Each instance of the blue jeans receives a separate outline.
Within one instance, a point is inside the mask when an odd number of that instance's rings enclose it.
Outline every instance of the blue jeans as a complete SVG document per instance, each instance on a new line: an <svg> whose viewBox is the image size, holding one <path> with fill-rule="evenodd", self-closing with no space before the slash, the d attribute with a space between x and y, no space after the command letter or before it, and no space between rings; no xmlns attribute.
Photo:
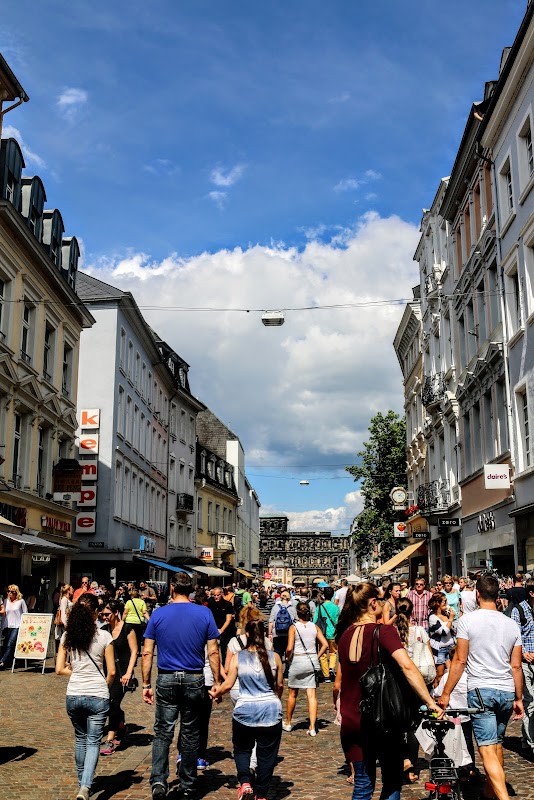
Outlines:
<svg viewBox="0 0 534 800"><path fill-rule="evenodd" d="M195 787L200 739L201 718L204 698L204 674L190 674L178 671L171 673L158 675L156 683L156 699L153 746L152 751L152 770L150 780L151 785L158 783L166 786L169 773L169 752L178 716L180 714L181 758L179 774L182 788L192 792Z"/></svg>
<svg viewBox="0 0 534 800"><path fill-rule="evenodd" d="M472 717L473 730L476 742L479 747L503 743L505 731L513 710L513 704L515 696L515 692L484 688L480 688L480 692L485 706L485 712ZM467 695L468 707L480 707L475 691L471 690Z"/></svg>
<svg viewBox="0 0 534 800"><path fill-rule="evenodd" d="M401 734L398 738L388 737L384 738L374 746L371 744L364 749L364 761L353 762L354 772L354 784L352 800L371 800L373 795L376 781L376 760L380 764L383 787L380 796L380 800L400 800L401 789L403 783L404 741Z"/></svg>
<svg viewBox="0 0 534 800"><path fill-rule="evenodd" d="M282 733L282 722L277 723L273 726L259 727L246 726L233 719L232 724L232 737L236 767L240 784L251 782L250 765L253 748L256 747L257 758L256 791L256 798L266 798L276 764Z"/></svg>
<svg viewBox="0 0 534 800"><path fill-rule="evenodd" d="M109 699L92 696L79 696L67 695L66 700L67 711L75 730L75 760L79 786L91 787L99 755L102 736L109 709Z"/></svg>
<svg viewBox="0 0 534 800"><path fill-rule="evenodd" d="M10 667L13 661L17 637L19 628L4 628L3 634L4 638L3 643L3 651L1 661L6 667Z"/></svg>

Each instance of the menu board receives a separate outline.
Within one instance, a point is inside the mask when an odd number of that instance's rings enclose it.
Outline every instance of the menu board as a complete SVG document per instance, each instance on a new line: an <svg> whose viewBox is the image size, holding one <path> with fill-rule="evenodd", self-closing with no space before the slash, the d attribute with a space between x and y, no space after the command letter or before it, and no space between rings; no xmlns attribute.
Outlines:
<svg viewBox="0 0 534 800"><path fill-rule="evenodd" d="M15 650L15 659L36 660L45 660L47 656L48 645L53 618L53 614L33 613L22 613Z"/></svg>

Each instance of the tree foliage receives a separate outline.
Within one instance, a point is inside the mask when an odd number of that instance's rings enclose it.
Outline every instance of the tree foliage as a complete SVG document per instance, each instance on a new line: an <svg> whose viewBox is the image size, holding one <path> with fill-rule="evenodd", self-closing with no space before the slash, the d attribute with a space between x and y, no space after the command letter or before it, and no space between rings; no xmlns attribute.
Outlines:
<svg viewBox="0 0 534 800"><path fill-rule="evenodd" d="M354 545L358 559L370 559L376 546L380 543L381 562L385 561L397 552L402 544L402 540L393 536L393 523L399 519L399 514L393 510L392 502L389 495L393 486L406 486L406 425L404 419L390 409L385 415L379 412L371 419L369 430L369 439L364 444L364 449L357 454L362 463L346 468L356 481L361 481L361 491L365 505L357 520L357 525L354 535Z"/></svg>

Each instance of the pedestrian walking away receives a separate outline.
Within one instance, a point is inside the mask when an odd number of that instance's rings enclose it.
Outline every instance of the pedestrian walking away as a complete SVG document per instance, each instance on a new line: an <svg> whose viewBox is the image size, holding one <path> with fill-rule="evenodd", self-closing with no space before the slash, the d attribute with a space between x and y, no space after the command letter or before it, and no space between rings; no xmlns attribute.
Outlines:
<svg viewBox="0 0 534 800"><path fill-rule="evenodd" d="M108 756L113 754L117 748L123 744L126 736L126 729L125 714L121 707L122 700L131 680L134 676L134 669L137 658L137 641L134 629L122 619L124 608L120 601L110 600L100 614L113 638L114 655L116 670L115 678L110 687L110 702L109 725L107 739L100 751L101 755Z"/></svg>
<svg viewBox="0 0 534 800"><path fill-rule="evenodd" d="M27 606L17 585L13 584L8 586L7 597L0 605L0 614L4 621L4 633L3 650L0 663L0 669L11 667L14 660L15 648L22 614L27 612Z"/></svg>
<svg viewBox="0 0 534 800"><path fill-rule="evenodd" d="M298 695L299 689L305 689L307 697L309 718L308 734L313 737L316 735L317 705L317 676L320 671L320 659L328 648L328 642L319 627L310 621L310 610L306 602L299 602L296 608L298 619L289 630L288 645L286 657L290 665L288 679L289 694L287 702L286 721L283 725L283 729L289 733L292 729L292 719ZM317 651L317 642L319 642L319 651Z"/></svg>
<svg viewBox="0 0 534 800"><path fill-rule="evenodd" d="M208 607L212 613L219 632L219 641L221 652L221 663L225 663L228 643L235 635L234 606L228 601L224 599L222 587L215 587L208 602Z"/></svg>
<svg viewBox="0 0 534 800"><path fill-rule="evenodd" d="M237 798L251 798L254 793L250 765L251 754L255 744L257 752L257 765L255 795L256 800L265 800L276 764L282 731L282 709L280 700L283 689L283 673L281 659L277 653L267 651L264 646L265 632L263 620L252 620L246 624L247 647L232 657L228 675L223 684L212 689L211 695L215 699L230 691L238 677L241 691L233 712L232 733L235 760L239 783Z"/></svg>
<svg viewBox="0 0 534 800"><path fill-rule="evenodd" d="M155 704L154 739L152 749L152 769L150 779L153 799L166 797L169 772L169 751L178 717L180 715L181 745L181 757L179 775L183 798L196 798L197 763L199 755L204 694L204 671L206 647L214 682L213 687L217 688L220 682L220 661L217 641L219 631L209 608L188 601L193 588L190 573L180 572L173 577L171 603L154 610L146 629L142 656L143 700L150 705ZM155 647L157 647L157 676L155 694L150 681Z"/></svg>
<svg viewBox="0 0 534 800"><path fill-rule="evenodd" d="M290 593L285 589L273 606L269 620L269 637L272 641L274 650L280 657L282 661L284 660L288 642L289 630L292 624L297 618L296 611L291 601Z"/></svg>
<svg viewBox="0 0 534 800"><path fill-rule="evenodd" d="M65 631L60 642L56 663L56 674L69 677L66 695L66 707L75 731L75 758L79 787L77 800L88 800L98 759L105 722L109 711L109 687L115 679L115 661L111 634L97 627L98 603L96 596L86 593L71 609Z"/></svg>
<svg viewBox="0 0 534 800"><path fill-rule="evenodd" d="M335 640L336 628L340 613L340 609L332 600L335 591L330 587L325 587L323 594L325 599L316 609L313 617L313 621L319 628L328 642L328 653L324 653L320 659L321 668L325 683L334 679L337 665L337 645Z"/></svg>
<svg viewBox="0 0 534 800"><path fill-rule="evenodd" d="M534 754L534 578L529 578L525 584L526 599L520 602L512 609L511 618L519 625L522 642L522 667L524 679L523 697L524 715L522 726L522 740L521 745L524 752L530 755Z"/></svg>
<svg viewBox="0 0 534 800"><path fill-rule="evenodd" d="M143 637L149 617L145 601L139 597L139 593L133 586L130 590L130 599L125 602L124 607L124 621L134 630L137 640L138 652L140 655L143 639Z"/></svg>
<svg viewBox="0 0 534 800"><path fill-rule="evenodd" d="M405 745L402 731L384 735L376 735L373 729L362 717L360 706L362 695L360 679L376 660L373 639L378 635L382 660L387 664L394 675L402 674L413 692L416 703L422 702L441 717L443 713L431 697L420 673L409 657L394 626L377 625L377 621L382 613L383 599L379 598L379 591L376 585L364 582L349 592L338 625L336 635L339 652L339 661L334 688L334 704L340 697L341 725L341 742L347 761L353 764L354 774L353 800L371 800L376 782L376 762L380 763L383 786L380 800L400 800L400 793L403 782L403 759Z"/></svg>
<svg viewBox="0 0 534 800"><path fill-rule="evenodd" d="M523 719L523 683L521 634L516 623L497 610L500 583L491 575L484 575L477 580L476 593L480 609L459 619L456 651L447 682L438 703L443 709L448 706L450 696L465 668L467 674L469 707L480 707L475 689L479 690L485 706L485 712L472 717L473 730L487 778L483 793L484 798L509 799L505 776L503 744L507 724L513 714L515 719Z"/></svg>

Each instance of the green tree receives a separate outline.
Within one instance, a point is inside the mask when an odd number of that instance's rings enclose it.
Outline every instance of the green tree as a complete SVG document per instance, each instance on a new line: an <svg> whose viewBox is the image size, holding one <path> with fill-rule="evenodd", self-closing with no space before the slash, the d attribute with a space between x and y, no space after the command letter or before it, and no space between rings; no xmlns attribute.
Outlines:
<svg viewBox="0 0 534 800"><path fill-rule="evenodd" d="M354 542L357 558L368 559L372 556L374 548L379 544L382 563L400 550L403 540L393 537L393 523L399 520L399 513L394 511L389 495L393 486L406 486L406 425L404 419L390 409L385 415L379 412L372 418L369 428L369 439L364 444L364 449L357 454L362 463L346 468L356 481L361 481L361 491L365 505L357 520L357 525L354 535Z"/></svg>

